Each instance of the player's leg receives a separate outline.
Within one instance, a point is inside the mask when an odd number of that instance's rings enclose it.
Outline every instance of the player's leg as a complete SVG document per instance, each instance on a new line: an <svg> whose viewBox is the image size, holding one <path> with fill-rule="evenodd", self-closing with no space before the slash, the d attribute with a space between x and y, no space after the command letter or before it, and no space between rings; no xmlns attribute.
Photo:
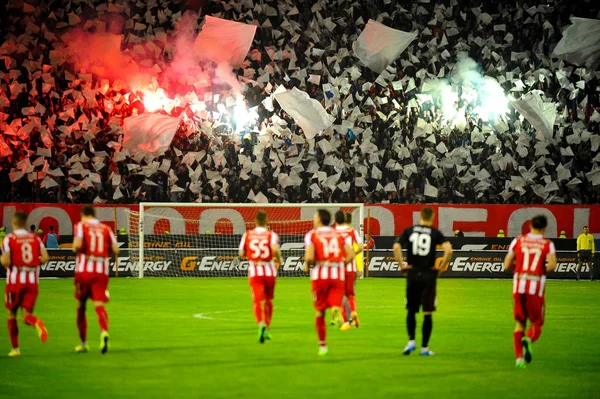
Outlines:
<svg viewBox="0 0 600 399"><path fill-rule="evenodd" d="M526 300L526 294L513 294L514 318L516 322L515 329L513 333L513 341L516 360L516 368L520 369L525 368L525 360L523 356L523 344L522 342L525 335L525 329L527 317Z"/></svg>
<svg viewBox="0 0 600 399"><path fill-rule="evenodd" d="M407 311L406 324L408 336L408 342L403 351L403 355L408 355L416 349L415 333L416 331L416 315L419 311L421 300L421 288L419 282L415 279L409 276L407 278L406 301L406 307Z"/></svg>
<svg viewBox="0 0 600 399"><path fill-rule="evenodd" d="M109 300L108 287L108 276L100 275L102 276L95 276L91 284L91 298L94 302L94 306L98 319L101 332L100 337L100 350L103 355L109 350L109 335L108 314L105 305Z"/></svg>
<svg viewBox="0 0 600 399"><path fill-rule="evenodd" d="M336 323L339 329L343 326L344 320L343 322L342 310L343 300L345 292L345 287L344 280L329 280L329 288L327 292L327 307L332 309L332 313L333 319Z"/></svg>
<svg viewBox="0 0 600 399"><path fill-rule="evenodd" d="M357 272L352 272L347 274L346 283L346 293L348 304L350 310L351 316L351 323L358 329L360 323L357 312L356 299L355 286L356 288Z"/></svg>
<svg viewBox="0 0 600 399"><path fill-rule="evenodd" d="M273 314L273 305L274 293L276 278L274 277L266 277L265 291L266 297L264 304L265 323L267 328L265 332L265 339L269 340L271 339L270 328L272 318Z"/></svg>
<svg viewBox="0 0 600 399"><path fill-rule="evenodd" d="M37 286L29 286L23 291L23 295L21 304L22 312L22 318L24 322L28 325L36 328L38 335L40 339L43 343L47 342L48 334L45 326L43 321L39 318L33 315L33 311L38 294L38 290Z"/></svg>
<svg viewBox="0 0 600 399"><path fill-rule="evenodd" d="M429 342L432 332L433 327L432 314L436 309L436 284L437 280L434 276L430 281L426 281L423 292L422 303L424 318L422 329L422 346L420 354L422 356L434 356L433 352L429 350Z"/></svg>
<svg viewBox="0 0 600 399"><path fill-rule="evenodd" d="M20 356L20 352L18 336L18 326L16 316L16 308L12 309L8 308L8 318L7 325L10 338L11 346L11 350L8 355L8 356L12 357L16 357ZM7 295L11 295L8 292ZM8 303L9 298L6 302Z"/></svg>
<svg viewBox="0 0 600 399"><path fill-rule="evenodd" d="M582 262L582 256L580 251L578 254L578 261L576 267L576 280L579 281L580 277L580 270Z"/></svg>
<svg viewBox="0 0 600 399"><path fill-rule="evenodd" d="M89 352L89 347L87 343L87 329L86 306L87 299L89 295L89 287L87 283L80 278L80 276L76 276L74 283L75 287L76 309L76 322L80 340L80 344L75 347L75 351L79 353Z"/></svg>
<svg viewBox="0 0 600 399"><path fill-rule="evenodd" d="M532 362L533 352L533 343L537 341L540 337L542 332L542 327L544 323L545 305L545 298L537 295L527 295L527 314L531 324L526 334L522 339L522 345L525 352L524 358L527 363Z"/></svg>
<svg viewBox="0 0 600 399"><path fill-rule="evenodd" d="M586 265L588 268L589 273L590 281L593 281L593 261L592 257L591 252L590 253L586 253Z"/></svg>
<svg viewBox="0 0 600 399"><path fill-rule="evenodd" d="M318 354L321 356L325 356L328 351L326 341L326 336L325 313L327 306L326 302L327 296L327 287L324 280L312 280L311 284L312 286L313 302L316 313L315 324L316 329L319 341L319 350Z"/></svg>
<svg viewBox="0 0 600 399"><path fill-rule="evenodd" d="M523 356L523 344L522 342L524 337L525 323L526 322L517 320L516 322L515 329L513 335L513 341L516 359L516 368L520 369L525 368L525 360Z"/></svg>
<svg viewBox="0 0 600 399"><path fill-rule="evenodd" d="M258 328L258 343L264 343L265 339L265 333L267 329L267 326L265 322L265 313L263 303L266 299L266 284L265 277L254 277L251 282L253 301L253 311Z"/></svg>

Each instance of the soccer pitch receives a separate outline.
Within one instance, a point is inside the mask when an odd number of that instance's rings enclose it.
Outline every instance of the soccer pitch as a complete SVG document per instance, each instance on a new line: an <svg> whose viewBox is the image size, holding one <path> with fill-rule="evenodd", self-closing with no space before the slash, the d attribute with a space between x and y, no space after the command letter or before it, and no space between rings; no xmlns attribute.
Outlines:
<svg viewBox="0 0 600 399"><path fill-rule="evenodd" d="M368 398L427 397L438 398L511 397L540 398L590 398L600 396L599 360L600 356L600 284L589 282L548 281L547 290L547 315L542 337L534 347L534 360L526 370L515 371L512 344L512 318L511 281L441 279L438 283L438 311L434 316L434 329L430 345L436 357L402 356L401 351L406 342L404 299L405 279L367 279L358 281L357 300L362 325L345 333L328 326L329 356L318 358L309 279L280 279L277 284L272 332L274 340L261 345L257 343L247 279L113 279L110 284L111 302L108 306L111 335L111 351L103 357L98 350L99 329L95 312L88 307L88 334L92 352L76 355L72 348L78 343L72 280L42 280L36 313L46 321L50 340L44 345L38 341L35 330L19 322L22 358L5 358L10 346L6 328L1 328L0 398ZM422 315L418 315L417 340L419 344Z"/></svg>

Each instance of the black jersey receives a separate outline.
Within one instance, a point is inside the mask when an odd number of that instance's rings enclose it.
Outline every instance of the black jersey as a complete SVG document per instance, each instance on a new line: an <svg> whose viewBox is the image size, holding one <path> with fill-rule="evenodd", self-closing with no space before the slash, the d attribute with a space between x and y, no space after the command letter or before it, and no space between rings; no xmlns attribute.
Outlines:
<svg viewBox="0 0 600 399"><path fill-rule="evenodd" d="M406 229L396 240L407 252L406 261L412 268L408 273L421 272L428 272L435 273L433 269L436 259L436 247L447 241L447 240L440 231L432 227L416 225Z"/></svg>

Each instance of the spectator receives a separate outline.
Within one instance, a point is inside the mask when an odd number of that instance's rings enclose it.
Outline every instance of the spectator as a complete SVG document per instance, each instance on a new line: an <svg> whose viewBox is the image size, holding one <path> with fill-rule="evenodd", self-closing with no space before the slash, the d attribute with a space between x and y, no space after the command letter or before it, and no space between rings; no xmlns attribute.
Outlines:
<svg viewBox="0 0 600 399"><path fill-rule="evenodd" d="M59 248L59 238L58 234L54 232L54 226L50 226L49 229L48 233L46 233L45 237L44 235L43 242L47 249L55 249Z"/></svg>

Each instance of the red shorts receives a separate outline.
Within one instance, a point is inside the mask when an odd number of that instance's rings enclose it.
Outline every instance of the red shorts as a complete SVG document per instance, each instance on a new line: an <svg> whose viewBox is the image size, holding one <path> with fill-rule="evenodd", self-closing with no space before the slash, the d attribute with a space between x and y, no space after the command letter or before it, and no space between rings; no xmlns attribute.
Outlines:
<svg viewBox="0 0 600 399"><path fill-rule="evenodd" d="M355 272L350 272L346 271L345 274L345 296L349 297L351 296L355 296L355 286L357 277L357 273Z"/></svg>
<svg viewBox="0 0 600 399"><path fill-rule="evenodd" d="M545 312L545 298L537 295L521 294L513 294L514 310L514 320L524 323L528 320L532 323L536 324L543 325Z"/></svg>
<svg viewBox="0 0 600 399"><path fill-rule="evenodd" d="M25 309L31 313L33 313L34 308L38 294L38 286L34 284L21 284L17 285L7 285L5 288L5 307L12 312L16 312L19 307Z"/></svg>
<svg viewBox="0 0 600 399"><path fill-rule="evenodd" d="M249 279L249 281L253 298L254 301L261 302L267 300L271 300L274 298L274 294L275 284L276 278L272 276L256 276Z"/></svg>
<svg viewBox="0 0 600 399"><path fill-rule="evenodd" d="M326 279L322 280L312 280L312 287L314 306L317 311L323 311L328 308L337 307L341 307L343 298L345 293L345 287L344 280L336 279Z"/></svg>
<svg viewBox="0 0 600 399"><path fill-rule="evenodd" d="M99 274L79 274L75 276L75 298L79 300L85 300L90 299L94 301L107 302L109 301L108 285L109 278L107 275Z"/></svg>

